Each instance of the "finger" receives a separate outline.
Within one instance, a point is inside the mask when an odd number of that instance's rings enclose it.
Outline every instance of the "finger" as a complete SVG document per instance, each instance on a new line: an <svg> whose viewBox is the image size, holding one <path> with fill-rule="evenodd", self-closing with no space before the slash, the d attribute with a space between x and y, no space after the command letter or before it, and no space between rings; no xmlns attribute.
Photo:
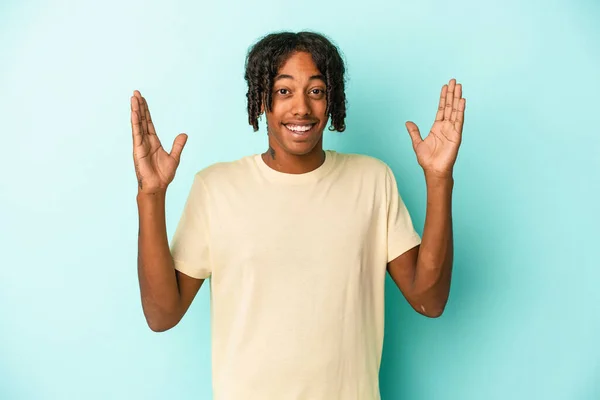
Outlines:
<svg viewBox="0 0 600 400"><path fill-rule="evenodd" d="M141 120L137 109L137 100L132 96L130 100L132 110L131 111L131 115L132 135L134 146L138 146L142 144L143 140L143 135L141 125Z"/></svg>
<svg viewBox="0 0 600 400"><path fill-rule="evenodd" d="M444 85L442 88L440 96L438 109L435 120L437 121L441 121L443 120L445 105L446 98L446 94L448 87L448 85Z"/></svg>
<svg viewBox="0 0 600 400"><path fill-rule="evenodd" d="M154 148L162 145L159 140L151 120L149 113L149 108L145 99L138 90L141 112L140 113L142 121L142 129L145 136L149 141L151 147Z"/></svg>
<svg viewBox="0 0 600 400"><path fill-rule="evenodd" d="M137 110L140 116L141 122L141 126L142 134L144 135L148 135L148 131L147 127L146 118L144 110L144 104L143 99L140 92L137 90L135 90L134 93L136 100L138 104L138 108Z"/></svg>
<svg viewBox="0 0 600 400"><path fill-rule="evenodd" d="M444 111L444 120L449 120L451 116L452 108L452 104L455 86L455 82L456 83L455 79L451 79L449 83L447 92L446 97Z"/></svg>
<svg viewBox="0 0 600 400"><path fill-rule="evenodd" d="M462 95L462 86L461 84L457 84L455 88L453 100L452 113L450 119L450 121L454 123L456 120L456 115L457 117L459 103Z"/></svg>
<svg viewBox="0 0 600 400"><path fill-rule="evenodd" d="M175 138L170 155L172 157L176 160L177 163L181 162L180 161L180 156L187 140L187 138L188 138L186 134L180 134Z"/></svg>
<svg viewBox="0 0 600 400"><path fill-rule="evenodd" d="M148 130L148 134L151 135L156 135L155 127L154 127L153 123L149 109L148 103L144 97L142 97L142 98L144 102L144 106L147 124Z"/></svg>
<svg viewBox="0 0 600 400"><path fill-rule="evenodd" d="M461 98L459 102L457 114L456 116L456 120L453 124L456 131L462 134L463 127L464 121L464 114L466 107L466 100L465 98Z"/></svg>
<svg viewBox="0 0 600 400"><path fill-rule="evenodd" d="M416 124L408 120L405 124L409 134L412 141L413 146L416 150L416 146L423 141L422 137L421 137L419 129Z"/></svg>

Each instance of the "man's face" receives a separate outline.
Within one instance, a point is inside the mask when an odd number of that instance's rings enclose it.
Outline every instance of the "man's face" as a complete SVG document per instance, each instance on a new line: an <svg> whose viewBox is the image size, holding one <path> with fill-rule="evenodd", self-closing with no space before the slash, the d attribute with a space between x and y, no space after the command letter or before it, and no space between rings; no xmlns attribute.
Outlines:
<svg viewBox="0 0 600 400"><path fill-rule="evenodd" d="M271 111L266 113L269 136L269 144L275 153L284 152L293 155L304 155L316 151L322 151L322 135L328 121L326 113L327 106L325 78L317 68L310 54L305 52L296 52L283 64L274 79L272 96L273 100Z"/></svg>

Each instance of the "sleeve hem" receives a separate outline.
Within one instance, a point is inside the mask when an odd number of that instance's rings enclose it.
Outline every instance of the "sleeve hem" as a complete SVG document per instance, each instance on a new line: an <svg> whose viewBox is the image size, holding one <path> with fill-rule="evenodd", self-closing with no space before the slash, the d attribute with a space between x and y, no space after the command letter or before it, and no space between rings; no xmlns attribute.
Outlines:
<svg viewBox="0 0 600 400"><path fill-rule="evenodd" d="M212 275L208 272L204 271L199 271L180 261L174 260L174 269L184 274L193 278L203 280L208 278Z"/></svg>
<svg viewBox="0 0 600 400"><path fill-rule="evenodd" d="M412 236L408 238L408 239L398 243L391 246L388 253L388 257L387 261L388 263L406 252L411 249L421 244L421 239L419 235L415 232Z"/></svg>

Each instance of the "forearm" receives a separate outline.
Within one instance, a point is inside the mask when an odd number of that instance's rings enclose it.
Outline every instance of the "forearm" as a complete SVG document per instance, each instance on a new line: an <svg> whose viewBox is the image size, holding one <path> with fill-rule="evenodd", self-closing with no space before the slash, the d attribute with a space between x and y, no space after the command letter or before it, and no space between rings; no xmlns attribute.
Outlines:
<svg viewBox="0 0 600 400"><path fill-rule="evenodd" d="M437 315L441 314L448 299L453 259L452 204L453 177L434 177L426 175L427 191L427 205L425 223L415 271L414 284L413 288L419 303L427 312Z"/></svg>
<svg viewBox="0 0 600 400"><path fill-rule="evenodd" d="M166 191L154 195L138 193L137 200L139 215L138 255L138 273L143 311L151 330L160 331L168 329L176 324L180 318L180 295L174 266L169 247L166 228L165 205Z"/></svg>

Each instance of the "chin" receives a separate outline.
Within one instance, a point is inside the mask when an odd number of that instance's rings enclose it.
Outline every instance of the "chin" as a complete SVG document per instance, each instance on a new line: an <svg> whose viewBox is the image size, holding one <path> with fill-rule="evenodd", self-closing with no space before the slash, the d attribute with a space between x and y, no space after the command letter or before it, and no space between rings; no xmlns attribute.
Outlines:
<svg viewBox="0 0 600 400"><path fill-rule="evenodd" d="M314 151L317 146L319 142L318 140L315 142L293 142L293 141L286 143L285 150L290 154L298 156L302 156L310 153Z"/></svg>

